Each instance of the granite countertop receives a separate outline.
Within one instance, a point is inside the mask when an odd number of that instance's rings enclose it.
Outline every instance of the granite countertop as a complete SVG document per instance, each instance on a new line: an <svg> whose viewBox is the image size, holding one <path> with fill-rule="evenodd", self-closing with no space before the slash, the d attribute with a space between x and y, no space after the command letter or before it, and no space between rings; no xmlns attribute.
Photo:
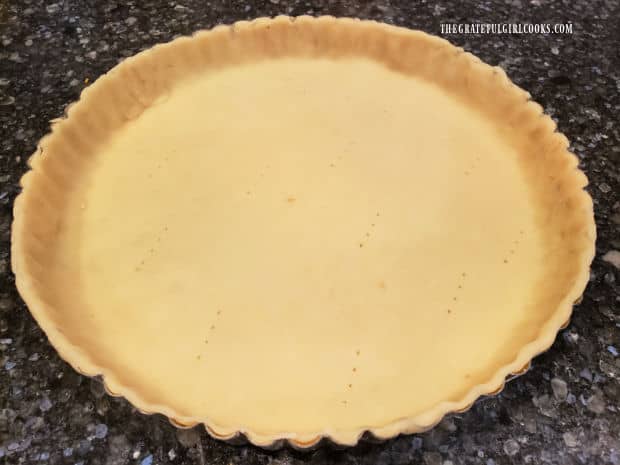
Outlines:
<svg viewBox="0 0 620 465"><path fill-rule="evenodd" d="M620 151L620 7L617 1L566 0L558 3L544 0L479 1L469 6L455 0L439 3L399 0L359 1L343 0L289 1L122 0L4 0L0 2L0 340L0 463L105 464L155 464L172 463L221 464L393 464L420 463L428 465L483 464L620 464ZM443 36L489 62L503 67L511 78L541 103L569 138L591 183L588 189L594 198L599 236L590 284L567 329L563 330L550 350L534 360L531 371L509 384L498 397L481 400L468 412L448 417L438 427L424 434L397 438L382 444L365 443L351 449L322 448L305 454L287 449L270 453L251 446L232 446L213 440L200 430L176 430L162 416L141 416L127 401L106 396L100 383L77 374L57 355L15 291L9 255L12 202L18 192L18 179L27 170L26 160L49 127L49 120L61 116L66 105L77 99L81 89L120 60L154 44L221 23L280 13L349 16L371 18L440 35L440 23L456 22L573 23L572 35L457 35Z"/></svg>

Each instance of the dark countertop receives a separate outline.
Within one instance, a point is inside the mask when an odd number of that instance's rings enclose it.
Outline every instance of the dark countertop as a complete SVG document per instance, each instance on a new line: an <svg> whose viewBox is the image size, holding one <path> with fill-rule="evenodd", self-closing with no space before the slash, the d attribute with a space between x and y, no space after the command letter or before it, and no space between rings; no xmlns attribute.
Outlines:
<svg viewBox="0 0 620 465"><path fill-rule="evenodd" d="M428 465L483 464L620 464L620 265L618 256L607 252L620 249L620 10L618 1L577 1L515 0L506 3L482 1L470 6L454 0L437 4L404 0L352 1L303 1L107 0L4 0L0 2L0 342L0 463L118 464L133 463L144 465L168 463L259 464L345 463L384 464L424 463ZM535 359L531 371L509 384L500 396L479 401L469 412L451 416L427 434L403 437L380 444L365 444L343 451L325 448L305 454L289 450L267 452L251 446L235 447L211 439L203 432L175 430L162 416L141 416L124 400L105 396L99 383L79 375L57 356L17 295L10 270L9 244L12 202L19 189L16 185L39 138L47 132L50 119L61 116L66 105L77 99L80 89L120 60L154 44L213 25L277 13L352 16L371 18L440 34L440 22L573 23L572 35L455 35L443 36L492 64L499 64L553 116L570 140L591 182L589 189L594 199L599 235L591 282L568 328L561 333L550 351Z"/></svg>

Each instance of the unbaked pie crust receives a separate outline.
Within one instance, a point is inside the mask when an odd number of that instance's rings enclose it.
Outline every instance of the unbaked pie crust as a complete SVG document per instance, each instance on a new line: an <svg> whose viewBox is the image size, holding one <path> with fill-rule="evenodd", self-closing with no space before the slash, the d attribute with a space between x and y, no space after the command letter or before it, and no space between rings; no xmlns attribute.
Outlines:
<svg viewBox="0 0 620 465"><path fill-rule="evenodd" d="M287 440L296 447L314 446L323 436L345 445L354 445L365 431L379 438L429 429L447 413L466 409L479 396L500 391L506 378L550 346L586 286L594 250L595 230L591 197L582 189L588 183L562 134L525 91L512 84L500 68L489 66L438 37L374 22L323 17L280 17L217 27L152 48L122 62L88 88L40 143L15 204L12 243L13 268L20 294L60 355L82 374L102 376L110 393L124 396L143 412L160 412L182 427L204 422L210 434L225 440L243 435L260 446L276 446Z"/></svg>

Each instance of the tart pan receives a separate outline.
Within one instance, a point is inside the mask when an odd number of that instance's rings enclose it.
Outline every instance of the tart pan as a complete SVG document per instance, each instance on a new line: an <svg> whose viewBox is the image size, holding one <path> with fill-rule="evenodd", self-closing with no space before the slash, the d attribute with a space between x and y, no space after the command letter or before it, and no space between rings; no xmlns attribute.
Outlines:
<svg viewBox="0 0 620 465"><path fill-rule="evenodd" d="M380 439L429 429L448 413L467 409L479 396L499 392L508 376L519 371L551 344L587 285L595 238L592 200L584 190L587 180L550 117L501 71L437 37L380 23L328 17L276 17L220 26L152 48L122 62L89 87L40 142L14 205L12 264L19 293L61 357L86 376L101 376L110 394L123 396L143 412L163 414L181 428L203 423L210 434L226 441L244 437L258 446L277 447L287 441L298 449L314 446L325 438L341 445L353 445L364 435Z"/></svg>

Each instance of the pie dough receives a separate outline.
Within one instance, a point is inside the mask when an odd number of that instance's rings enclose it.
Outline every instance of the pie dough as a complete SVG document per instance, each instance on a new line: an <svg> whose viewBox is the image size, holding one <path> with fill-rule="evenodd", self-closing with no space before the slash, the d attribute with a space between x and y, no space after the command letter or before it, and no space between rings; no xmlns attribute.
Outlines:
<svg viewBox="0 0 620 465"><path fill-rule="evenodd" d="M325 436L340 444L354 444L366 430L381 438L428 429L449 412L467 408L477 397L500 390L506 378L549 347L587 283L595 236L592 201L583 188L588 183L551 119L497 68L491 67L441 39L419 32L367 21L334 18L280 17L222 26L152 48L124 61L94 83L41 141L14 207L13 266L19 291L60 355L85 375L102 375L110 393L124 396L142 411L163 413L182 427L204 422L211 434L227 440L241 432L257 445L274 446L286 439L299 448L312 445Z"/></svg>

